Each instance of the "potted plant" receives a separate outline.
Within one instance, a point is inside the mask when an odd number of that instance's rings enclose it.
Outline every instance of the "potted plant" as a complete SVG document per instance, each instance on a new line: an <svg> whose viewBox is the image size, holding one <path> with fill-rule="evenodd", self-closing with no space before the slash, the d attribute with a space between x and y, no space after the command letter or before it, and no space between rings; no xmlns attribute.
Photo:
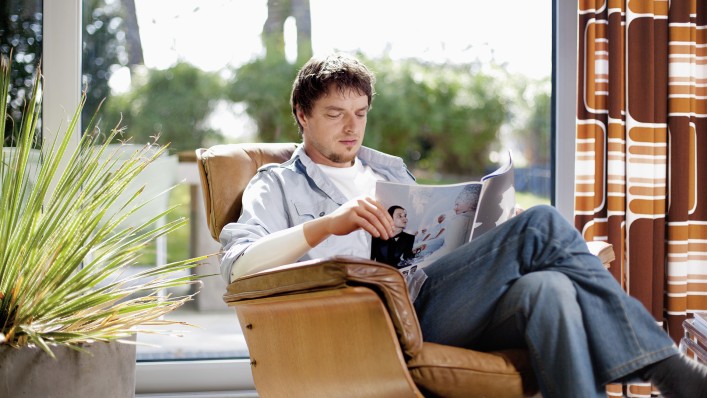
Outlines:
<svg viewBox="0 0 707 398"><path fill-rule="evenodd" d="M75 150L68 150L72 132L79 122L83 101L74 112L71 120L55 142L41 142L41 163L36 166L28 165L33 142L37 140L42 78L38 72L22 120L13 123L16 128L16 146L12 156L1 155L0 169L0 391L9 396L99 396L110 390L112 396L133 396L135 360L134 337L141 326L174 323L163 319L163 315L177 308L193 297L189 294L176 297L160 294L164 289L198 283L193 275L184 276L184 270L194 266L201 258L189 259L147 269L137 274L124 272L138 260L141 249L158 237L184 225L183 219L161 224L154 222L166 214L158 214L138 227L122 227L121 222L138 210L145 201L138 192L121 204L121 212L108 211L139 173L166 150L166 146L147 145L124 161L104 153L119 139L120 129L114 129L99 140L99 135L85 132ZM10 60L2 57L0 68L0 108L7 119ZM89 361L102 359L112 360L112 364L100 365ZM27 392L31 385L50 391ZM98 378L98 390L85 385ZM5 121L0 124L0 136L4 136ZM69 371L68 375L57 375L58 371ZM122 351L127 359L117 358Z"/></svg>

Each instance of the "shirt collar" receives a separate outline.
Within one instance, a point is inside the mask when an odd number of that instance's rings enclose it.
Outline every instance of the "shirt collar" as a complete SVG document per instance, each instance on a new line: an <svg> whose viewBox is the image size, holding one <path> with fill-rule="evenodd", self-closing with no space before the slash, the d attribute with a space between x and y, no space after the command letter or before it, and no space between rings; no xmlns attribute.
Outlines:
<svg viewBox="0 0 707 398"><path fill-rule="evenodd" d="M397 169L406 168L402 158L384 153L382 152L368 147L362 146L359 150L357 156L364 166L368 165L375 171L379 173L384 170L389 169ZM290 161L295 161L299 159L308 170L310 169L309 165L314 165L314 163L305 152L302 145L298 145L291 157Z"/></svg>
<svg viewBox="0 0 707 398"><path fill-rule="evenodd" d="M402 169L408 180L414 181L414 177L408 172L402 158L390 155L368 147L362 146L359 150L357 156L362 165L371 167L373 171L379 174L389 181L400 181L403 177L398 175ZM298 169L312 180L316 185L321 190L333 200L339 204L343 204L347 199L324 174L321 170L305 152L302 145L298 145L291 157L283 166Z"/></svg>

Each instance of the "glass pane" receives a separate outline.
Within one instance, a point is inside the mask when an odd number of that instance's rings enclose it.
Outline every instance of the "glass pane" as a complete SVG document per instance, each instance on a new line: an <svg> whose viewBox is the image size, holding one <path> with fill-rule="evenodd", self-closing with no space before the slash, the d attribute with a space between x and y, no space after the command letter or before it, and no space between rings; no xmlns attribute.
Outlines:
<svg viewBox="0 0 707 398"><path fill-rule="evenodd" d="M4 0L0 5L0 55L9 57L12 51L11 81L9 111L12 118L5 121L6 126L3 146L13 146L14 138L14 131L20 128L19 124L25 103L31 93L28 89L33 86L32 81L41 58L42 50L43 19L42 14L43 0Z"/></svg>
<svg viewBox="0 0 707 398"><path fill-rule="evenodd" d="M170 204L181 204L175 216L190 217L190 227L166 238L167 260L214 252L219 248L205 230L193 150L221 143L256 141L299 141L288 103L292 80L302 63L311 56L339 50L359 56L377 75L376 95L370 115L365 144L401 156L422 182L438 183L477 179L494 168L508 148L512 151L516 168L516 189L521 207L550 202L552 181L550 116L551 68L551 3L505 1L477 3L474 12L460 12L460 3L453 0L424 1L358 1L355 6L339 0L251 0L84 0L84 79L90 96L83 124L87 124L101 100L106 99L98 115L101 128L108 129L122 119L126 135L136 143L146 143L159 136L159 142L171 142L170 153L179 157L175 181L187 179L169 194ZM184 338L142 335L138 339L160 347L138 347L139 359L242 357L248 354L234 313L220 300L226 284L217 277L205 277L203 289L193 302L167 317L200 326L196 328L183 327ZM145 266L156 263L162 252L159 244L145 254ZM218 273L215 257L199 273Z"/></svg>

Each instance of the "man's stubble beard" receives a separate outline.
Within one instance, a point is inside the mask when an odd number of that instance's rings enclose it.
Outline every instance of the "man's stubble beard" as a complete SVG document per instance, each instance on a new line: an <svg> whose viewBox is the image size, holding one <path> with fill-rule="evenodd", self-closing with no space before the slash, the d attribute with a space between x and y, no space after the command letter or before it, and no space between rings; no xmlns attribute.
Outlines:
<svg viewBox="0 0 707 398"><path fill-rule="evenodd" d="M338 153L331 151L328 152L320 151L324 156L326 158L332 162L340 164L347 163L353 165L356 157L360 148L360 147L355 150L348 152L344 151L343 153Z"/></svg>
<svg viewBox="0 0 707 398"><path fill-rule="evenodd" d="M341 155L334 153L333 153L326 156L328 160L329 160L335 163L348 163L346 162L353 164L357 153L353 153L349 155Z"/></svg>

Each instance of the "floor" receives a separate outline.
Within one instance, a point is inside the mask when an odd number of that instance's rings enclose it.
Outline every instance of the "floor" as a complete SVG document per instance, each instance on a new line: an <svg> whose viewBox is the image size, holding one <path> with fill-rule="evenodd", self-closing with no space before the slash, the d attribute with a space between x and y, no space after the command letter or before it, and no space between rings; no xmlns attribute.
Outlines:
<svg viewBox="0 0 707 398"><path fill-rule="evenodd" d="M249 356L245 341L239 324L233 310L214 311L199 311L187 304L182 308L166 316L165 319L180 321L193 326L183 325L155 326L148 329L159 333L138 333L137 361L144 361L187 359L244 358Z"/></svg>
<svg viewBox="0 0 707 398"><path fill-rule="evenodd" d="M138 333L137 361L146 361L196 359L248 358L248 352L242 332L233 310L205 311L199 311L192 305L188 305L166 316L166 320L176 320L194 326L180 325L153 327L149 328L159 333ZM254 393L238 392L211 393L161 394L142 394L138 397L151 398L179 398L189 397L208 398L255 397ZM541 398L540 393L532 398Z"/></svg>

